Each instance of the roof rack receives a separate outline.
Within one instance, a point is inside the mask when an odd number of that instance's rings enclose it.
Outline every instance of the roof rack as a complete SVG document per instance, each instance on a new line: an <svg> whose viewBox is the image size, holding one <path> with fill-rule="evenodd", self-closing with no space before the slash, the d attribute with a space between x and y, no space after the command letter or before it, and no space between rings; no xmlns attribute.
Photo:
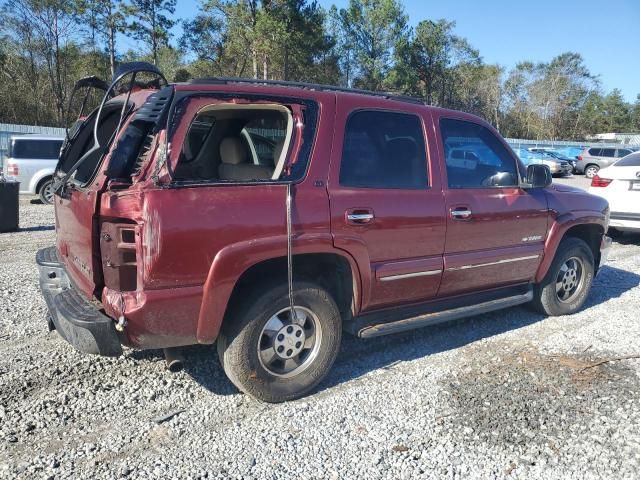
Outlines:
<svg viewBox="0 0 640 480"><path fill-rule="evenodd" d="M321 84L303 82L272 80L255 79L235 77L211 77L209 78L203 78L193 79L187 82L190 84L221 84L240 83L260 85L269 85L300 88L310 90L349 93L379 97L404 102L422 105L426 105L423 101L414 97L384 92L378 92L361 89L348 88Z"/></svg>

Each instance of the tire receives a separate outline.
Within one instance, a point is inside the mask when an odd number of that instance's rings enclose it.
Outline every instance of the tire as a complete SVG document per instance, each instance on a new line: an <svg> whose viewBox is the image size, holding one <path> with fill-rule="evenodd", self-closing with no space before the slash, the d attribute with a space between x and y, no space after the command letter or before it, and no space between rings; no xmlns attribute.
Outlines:
<svg viewBox="0 0 640 480"><path fill-rule="evenodd" d="M43 204L49 205L53 203L53 179L49 178L42 183L39 188L38 193L40 199Z"/></svg>
<svg viewBox="0 0 640 480"><path fill-rule="evenodd" d="M550 316L570 315L578 311L584 304L593 282L595 267L593 253L589 247L583 240L573 237L568 237L561 242L549 270L543 280L534 287L534 298L531 305L541 313Z"/></svg>
<svg viewBox="0 0 640 480"><path fill-rule="evenodd" d="M597 174L600 169L600 167L594 164L590 164L585 167L585 171L584 171L586 178L592 179L590 178L592 178Z"/></svg>
<svg viewBox="0 0 640 480"><path fill-rule="evenodd" d="M233 307L226 318L218 342L218 352L223 369L233 384L243 392L259 400L274 403L296 399L308 393L324 379L334 362L339 350L342 328L339 310L331 295L321 287L308 281L294 281L294 303L297 321L291 323L291 317L287 284L280 284L266 290L262 289L247 296L248 301Z"/></svg>

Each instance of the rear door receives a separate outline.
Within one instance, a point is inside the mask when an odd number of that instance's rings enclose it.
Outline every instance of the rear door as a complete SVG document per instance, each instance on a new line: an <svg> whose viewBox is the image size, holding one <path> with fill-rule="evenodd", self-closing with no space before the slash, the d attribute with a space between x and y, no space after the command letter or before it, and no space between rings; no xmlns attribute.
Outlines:
<svg viewBox="0 0 640 480"><path fill-rule="evenodd" d="M338 102L329 181L329 191L331 214L331 230L335 246L349 252L359 264L363 281L362 311L394 304L417 302L435 297L440 283L445 231L444 208L438 163L433 161L429 163L427 158L436 158L437 152L426 139L427 126L431 124L430 114L423 108L410 105L397 110L388 110L388 103L380 102L380 106L361 108L360 97L340 97Z"/></svg>
<svg viewBox="0 0 640 480"><path fill-rule="evenodd" d="M445 201L447 228L444 256L444 271L439 296L448 296L529 281L533 278L542 257L547 228L548 211L545 193L540 189L525 190L519 187L519 169L516 159L503 141L489 128L472 120L461 118L440 118L437 126L438 140L446 164L445 181ZM472 153L478 161L461 163L450 154L458 149Z"/></svg>
<svg viewBox="0 0 640 480"><path fill-rule="evenodd" d="M97 170L119 123L122 101L107 103L101 115L98 130L98 137L101 148L95 151L76 171L62 195L58 192L54 198L56 217L57 246L72 279L81 290L89 297L93 294L97 283L101 280L101 263L97 238L94 234L97 230L97 219L96 212L98 199L107 181L102 173ZM93 128L97 111L94 111L81 126L76 136L65 148L58 165L56 175L61 176L94 146Z"/></svg>

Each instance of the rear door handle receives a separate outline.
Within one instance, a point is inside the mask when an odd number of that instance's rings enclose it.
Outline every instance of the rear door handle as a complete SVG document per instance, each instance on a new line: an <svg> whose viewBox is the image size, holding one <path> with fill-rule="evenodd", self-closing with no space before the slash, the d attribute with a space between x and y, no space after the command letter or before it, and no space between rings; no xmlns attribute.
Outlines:
<svg viewBox="0 0 640 480"><path fill-rule="evenodd" d="M456 207L452 209L450 213L452 218L456 220L467 220L471 219L472 215L472 212L469 207Z"/></svg>
<svg viewBox="0 0 640 480"><path fill-rule="evenodd" d="M373 211L368 209L354 209L346 211L346 219L347 223L358 225L368 224L368 223L372 222L375 217Z"/></svg>

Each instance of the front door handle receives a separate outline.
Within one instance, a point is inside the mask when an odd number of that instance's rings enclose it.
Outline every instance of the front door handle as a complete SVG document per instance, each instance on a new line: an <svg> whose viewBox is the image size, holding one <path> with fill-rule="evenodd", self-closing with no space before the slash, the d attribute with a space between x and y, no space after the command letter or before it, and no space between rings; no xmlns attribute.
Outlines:
<svg viewBox="0 0 640 480"><path fill-rule="evenodd" d="M354 209L346 211L346 219L347 223L358 225L368 224L374 220L374 214L372 210L364 209Z"/></svg>
<svg viewBox="0 0 640 480"><path fill-rule="evenodd" d="M472 215L472 212L469 207L456 207L452 209L451 210L451 218L455 219L456 220L467 220L471 219Z"/></svg>

